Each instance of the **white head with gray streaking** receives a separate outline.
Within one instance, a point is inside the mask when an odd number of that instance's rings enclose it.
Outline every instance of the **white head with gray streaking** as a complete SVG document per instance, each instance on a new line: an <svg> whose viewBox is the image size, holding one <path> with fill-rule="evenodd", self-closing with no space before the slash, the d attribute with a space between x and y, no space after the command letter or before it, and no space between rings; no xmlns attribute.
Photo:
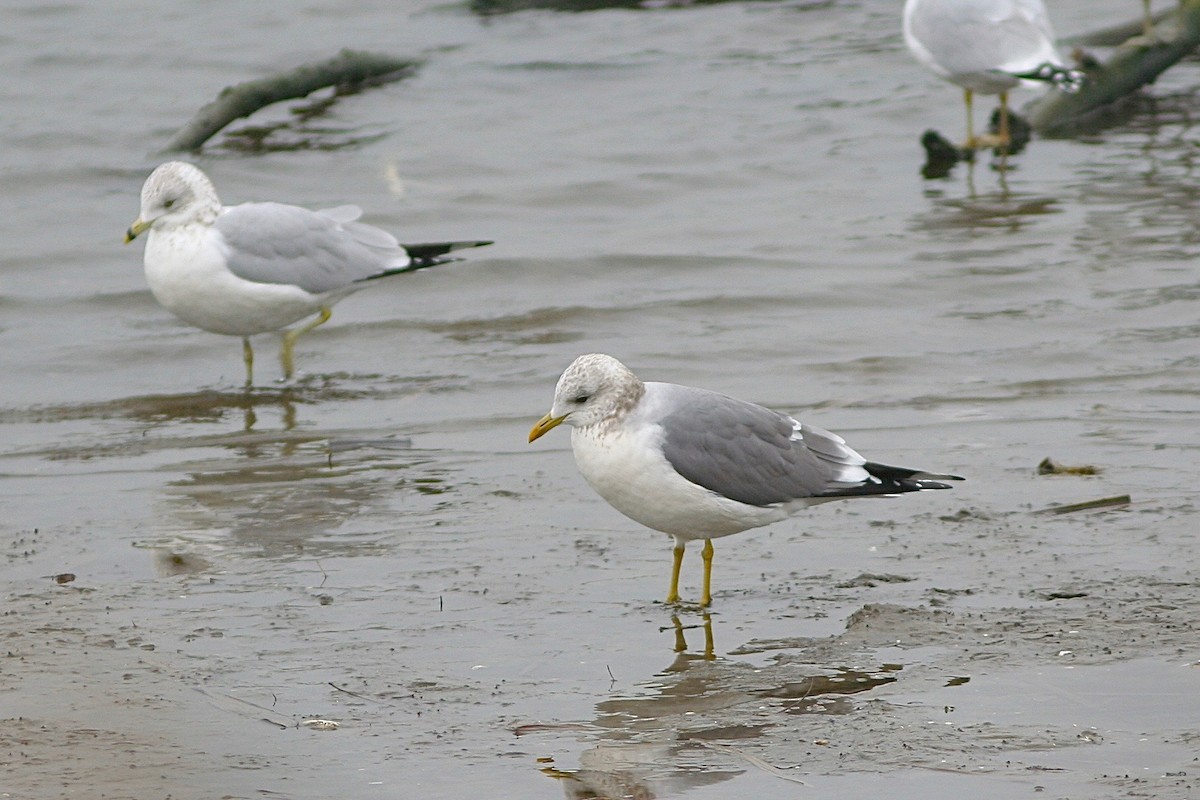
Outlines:
<svg viewBox="0 0 1200 800"><path fill-rule="evenodd" d="M185 162L171 161L161 165L152 172L142 187L140 215L126 232L125 243L130 242L147 229L154 227L161 229L193 223L210 224L215 221L221 210L220 200L210 179L198 168Z"/></svg>
<svg viewBox="0 0 1200 800"><path fill-rule="evenodd" d="M557 384L548 423L535 435L531 434L531 441L562 422L578 428L594 425L626 413L633 408L645 393L645 384L621 362L609 355L594 353L580 356L562 373Z"/></svg>

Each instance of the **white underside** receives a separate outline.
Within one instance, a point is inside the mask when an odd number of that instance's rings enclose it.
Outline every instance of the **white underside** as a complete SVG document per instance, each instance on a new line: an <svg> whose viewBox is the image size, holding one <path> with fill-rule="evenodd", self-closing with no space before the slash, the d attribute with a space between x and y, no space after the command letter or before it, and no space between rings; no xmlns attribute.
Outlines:
<svg viewBox="0 0 1200 800"><path fill-rule="evenodd" d="M214 333L243 336L278 330L318 312L322 305L330 305L353 290L322 294L311 294L296 286L256 283L238 278L226 268L219 235L209 227L200 225L183 225L162 230L153 229L149 232L144 257L145 275L150 288L157 301L181 319L195 326Z"/></svg>
<svg viewBox="0 0 1200 800"><path fill-rule="evenodd" d="M1061 58L1056 51L1051 28L1040 0L908 0L903 11L903 32L907 46L921 64L944 79L976 93L995 94L1009 91L1023 84L1037 85L1014 77L1011 73L1027 73L1044 64L1062 64Z"/></svg>
<svg viewBox="0 0 1200 800"><path fill-rule="evenodd" d="M650 425L626 425L619 428L573 428L572 445L578 469L595 491L621 513L645 526L671 535L682 541L722 537L785 519L796 510L826 500L809 498L769 507L758 507L730 500L685 479L673 469L661 452L661 428Z"/></svg>

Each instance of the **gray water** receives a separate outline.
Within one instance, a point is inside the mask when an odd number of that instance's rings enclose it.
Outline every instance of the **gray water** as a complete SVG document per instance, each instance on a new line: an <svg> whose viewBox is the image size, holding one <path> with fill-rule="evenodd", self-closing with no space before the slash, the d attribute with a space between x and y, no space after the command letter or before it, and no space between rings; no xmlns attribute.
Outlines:
<svg viewBox="0 0 1200 800"><path fill-rule="evenodd" d="M1196 797L1199 712L1195 549L1199 303L1194 61L1175 66L1114 126L1077 140L1037 140L1001 175L984 160L936 182L921 179L919 136L928 127L958 139L964 128L959 91L921 70L902 47L899 0L734 3L689 7L479 15L465 4L406 3L9 3L0 10L0 359L0 489L4 595L0 648L0 798L201 798L894 796ZM494 238L460 263L378 284L337 306L332 322L299 341L297 380L279 384L275 337L258 337L257 388L245 394L238 341L189 328L153 302L141 273L141 246L119 243L165 140L224 86L330 56L343 46L425 60L416 77L341 98L323 114L302 120L281 104L232 129L276 127L259 150L223 133L195 158L228 203L268 198L317 208L352 203L403 240ZM670 543L612 512L577 476L564 431L525 443L567 362L589 350L615 354L645 378L696 384L771 405L838 432L872 459L964 474L954 492L820 507L790 521L717 542L713 615L664 607ZM1064 37L1137 15L1130 0L1061 1L1050 12ZM1126 494L1133 502L1108 511L1034 515L1047 506ZM1097 476L1037 476L1045 457L1101 469ZM698 596L699 558L687 557L683 595Z"/></svg>

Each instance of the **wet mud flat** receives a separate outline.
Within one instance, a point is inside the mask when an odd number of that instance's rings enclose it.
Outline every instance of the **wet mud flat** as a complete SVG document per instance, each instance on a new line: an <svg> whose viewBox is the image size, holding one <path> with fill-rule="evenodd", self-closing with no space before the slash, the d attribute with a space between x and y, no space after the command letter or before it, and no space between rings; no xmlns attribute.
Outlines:
<svg viewBox="0 0 1200 800"><path fill-rule="evenodd" d="M79 528L6 531L2 554L10 574L1 619L0 796L43 798L379 797L412 796L724 797L730 792L780 798L810 792L926 797L975 791L989 797L1194 797L1200 789L1196 574L1189 561L1191 505L1168 499L1055 516L996 498L995 508L891 501L839 506L720 543L713 611L655 603L666 582L666 543L609 517L579 490L583 512L564 525L556 491L570 476L528 471L524 456L499 459L422 447L430 432L384 437L366 430L264 425L237 433L247 403L225 403L196 397L227 430L199 436L194 404L157 397L105 408L106 416L136 416L140 456L126 447L28 455L68 473L83 459L90 470L72 481L81 496L108 492L101 476L117 463L165 459L105 508L81 515ZM175 522L117 531L111 520L164 491L155 506ZM1038 478L1031 469L1026 484L1064 494L1103 487L1097 477ZM256 420L281 423L277 394L258 397ZM172 420L172 435L143 429L147 404ZM224 507L234 509L223 531L196 535ZM485 443L512 425L506 418L482 425ZM320 522L305 529L293 520L314 515Z"/></svg>
<svg viewBox="0 0 1200 800"><path fill-rule="evenodd" d="M1 9L13 111L0 132L8 227L0 269L0 796L29 799L516 797L949 797L1191 798L1200 796L1195 475L1198 311L1195 154L1196 62L1173 67L1117 126L1079 141L1036 139L1003 173L983 161L933 182L919 176L921 130L961 131L961 94L921 69L903 49L896 0L806 1L500 14L495 4L311 4L303 10L223 5L165 3L153 13L115 14L104 4L17 3ZM268 108L246 147L222 138L199 159L229 202L275 199L316 208L359 203L382 228L423 238L494 237L478 258L356 295L298 346L299 380L284 386L264 336L262 386L243 393L238 343L178 323L148 294L136 251L119 244L163 141L223 86L324 56L345 45L423 59L413 78L312 109ZM577 476L565 438L527 446L528 426L547 409L556 375L580 352L610 351L646 377L703 386L795 413L888 463L917 463L968 477L953 493L819 507L788 522L718 541L712 613L663 607L670 545L612 512ZM1139 12L1129 0L1054 5L1063 35ZM1131 502L1056 515L1041 509L1125 494ZM1045 457L1099 472L1037 475ZM696 554L684 562L684 597L696 597Z"/></svg>

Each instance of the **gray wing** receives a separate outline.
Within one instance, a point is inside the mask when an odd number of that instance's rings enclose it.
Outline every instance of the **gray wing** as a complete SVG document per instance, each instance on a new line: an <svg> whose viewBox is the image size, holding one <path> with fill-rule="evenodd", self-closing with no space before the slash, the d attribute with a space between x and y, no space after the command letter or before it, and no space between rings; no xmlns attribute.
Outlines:
<svg viewBox="0 0 1200 800"><path fill-rule="evenodd" d="M756 506L767 506L803 498L835 495L859 486L876 482L863 467L865 460L834 434L800 423L790 417L750 403L700 389L666 384L647 384L664 393L665 414L657 421L664 433L663 448L666 459L683 478L730 499Z"/></svg>
<svg viewBox="0 0 1200 800"><path fill-rule="evenodd" d="M239 277L253 282L294 285L315 294L336 290L408 265L408 254L387 231L354 221L362 212L354 206L343 206L321 213L296 206L274 203L248 203L225 209L216 221L215 228L223 241L229 270Z"/></svg>

